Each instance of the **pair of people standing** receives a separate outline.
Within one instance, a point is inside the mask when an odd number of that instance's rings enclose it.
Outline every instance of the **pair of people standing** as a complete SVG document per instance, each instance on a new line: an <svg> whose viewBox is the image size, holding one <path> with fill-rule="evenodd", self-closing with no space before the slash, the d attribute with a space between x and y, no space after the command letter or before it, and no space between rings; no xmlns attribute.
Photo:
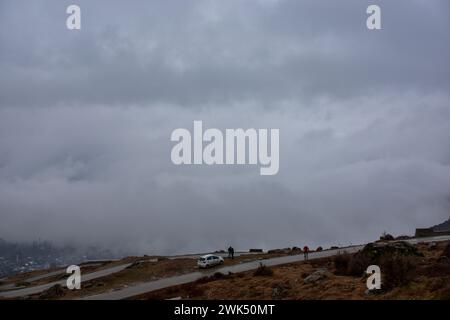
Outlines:
<svg viewBox="0 0 450 320"><path fill-rule="evenodd" d="M234 259L234 248L230 246L228 249L228 257L232 259Z"/></svg>

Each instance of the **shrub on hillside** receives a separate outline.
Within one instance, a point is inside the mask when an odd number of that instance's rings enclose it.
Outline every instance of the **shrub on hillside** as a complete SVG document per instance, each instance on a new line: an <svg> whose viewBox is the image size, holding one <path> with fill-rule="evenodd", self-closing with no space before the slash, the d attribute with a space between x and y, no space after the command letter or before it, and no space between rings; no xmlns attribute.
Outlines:
<svg viewBox="0 0 450 320"><path fill-rule="evenodd" d="M186 285L185 290L187 297L187 298L191 298L198 297L203 295L205 290L203 287L198 286L198 284L194 283L190 283Z"/></svg>
<svg viewBox="0 0 450 320"><path fill-rule="evenodd" d="M335 256L334 256L333 260L335 269L335 274L340 275L347 275L347 272L349 264L351 257L351 255L347 253L342 253L344 254L339 254Z"/></svg>
<svg viewBox="0 0 450 320"><path fill-rule="evenodd" d="M380 264L382 279L382 283L383 289L389 290L394 288L408 284L414 277L416 269L416 265L414 257L409 256L395 255L385 255L380 258Z"/></svg>
<svg viewBox="0 0 450 320"><path fill-rule="evenodd" d="M385 232L382 232L384 233L380 236L380 240L383 241L390 241L394 240L394 237L392 235Z"/></svg>
<svg viewBox="0 0 450 320"><path fill-rule="evenodd" d="M447 261L439 261L438 259L438 261L425 267L418 270L418 274L422 276L431 277L441 277L445 275L450 275L450 263Z"/></svg>
<svg viewBox="0 0 450 320"><path fill-rule="evenodd" d="M397 240L406 240L411 239L411 236L405 235L402 235L398 236L394 239Z"/></svg>
<svg viewBox="0 0 450 320"><path fill-rule="evenodd" d="M369 257L366 256L360 253L355 253L357 254L352 255L350 260L349 261L347 269L347 275L352 276L362 276L366 271L368 267L368 266L372 264L372 262Z"/></svg>
<svg viewBox="0 0 450 320"><path fill-rule="evenodd" d="M55 299L64 296L65 292L65 290L62 285L58 284L57 284L53 286L39 294L39 299Z"/></svg>
<svg viewBox="0 0 450 320"><path fill-rule="evenodd" d="M205 283L217 280L226 279L231 278L233 274L232 273L224 274L220 272L215 272L214 274L209 276L205 276L200 278L195 281L197 283Z"/></svg>
<svg viewBox="0 0 450 320"><path fill-rule="evenodd" d="M450 243L448 243L444 249L441 255L441 257L445 257L444 256L450 259Z"/></svg>
<svg viewBox="0 0 450 320"><path fill-rule="evenodd" d="M335 274L339 275L354 276L359 276L363 275L367 268L371 263L370 258L360 253L358 253L351 255L347 253L343 253L334 257Z"/></svg>
<svg viewBox="0 0 450 320"><path fill-rule="evenodd" d="M273 270L264 265L265 264L260 263L259 267L256 269L253 275L256 276L273 276Z"/></svg>

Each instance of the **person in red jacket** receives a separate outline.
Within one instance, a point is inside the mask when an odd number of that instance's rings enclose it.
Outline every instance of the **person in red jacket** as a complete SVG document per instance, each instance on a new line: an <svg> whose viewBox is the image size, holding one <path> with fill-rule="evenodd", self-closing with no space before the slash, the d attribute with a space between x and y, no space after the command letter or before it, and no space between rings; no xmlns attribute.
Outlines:
<svg viewBox="0 0 450 320"><path fill-rule="evenodd" d="M304 254L304 260L308 260L309 247L308 246L304 246L303 250Z"/></svg>

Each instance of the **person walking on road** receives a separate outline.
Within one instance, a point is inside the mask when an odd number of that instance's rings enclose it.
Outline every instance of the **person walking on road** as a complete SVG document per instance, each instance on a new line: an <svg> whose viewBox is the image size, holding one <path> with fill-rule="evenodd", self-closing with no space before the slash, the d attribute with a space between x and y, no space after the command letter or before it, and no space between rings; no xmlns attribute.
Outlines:
<svg viewBox="0 0 450 320"><path fill-rule="evenodd" d="M304 254L304 260L308 260L309 248L308 246L304 246L303 250Z"/></svg>
<svg viewBox="0 0 450 320"><path fill-rule="evenodd" d="M231 256L231 259L234 259L234 248L230 246L228 249L228 255L229 259Z"/></svg>

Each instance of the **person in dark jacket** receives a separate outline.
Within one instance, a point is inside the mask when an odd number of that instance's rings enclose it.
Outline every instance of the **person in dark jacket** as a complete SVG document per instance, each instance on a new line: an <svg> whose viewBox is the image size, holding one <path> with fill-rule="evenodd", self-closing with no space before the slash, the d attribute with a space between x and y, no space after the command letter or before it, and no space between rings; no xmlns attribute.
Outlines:
<svg viewBox="0 0 450 320"><path fill-rule="evenodd" d="M234 259L234 248L230 246L228 249L228 255L229 259L231 256L231 259Z"/></svg>

